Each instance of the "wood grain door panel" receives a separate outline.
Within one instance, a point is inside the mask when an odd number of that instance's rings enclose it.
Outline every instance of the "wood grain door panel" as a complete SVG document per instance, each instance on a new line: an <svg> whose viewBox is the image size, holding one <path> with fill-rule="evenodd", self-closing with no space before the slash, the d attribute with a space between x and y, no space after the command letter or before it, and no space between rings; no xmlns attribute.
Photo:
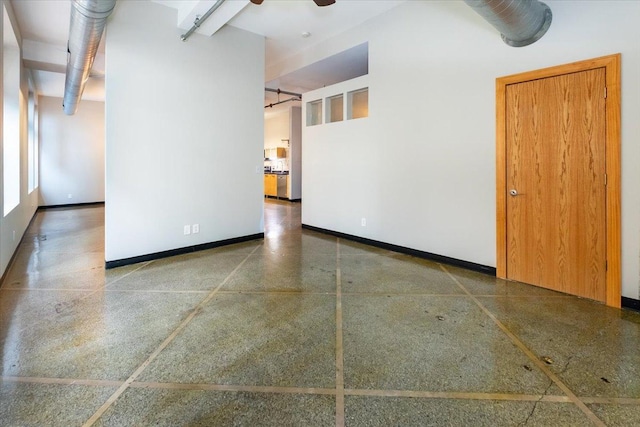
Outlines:
<svg viewBox="0 0 640 427"><path fill-rule="evenodd" d="M606 135L605 68L591 70L538 79L506 86L506 178L507 190L517 190L517 196L506 195L506 236L507 278L601 301L606 300L606 214L605 159Z"/></svg>

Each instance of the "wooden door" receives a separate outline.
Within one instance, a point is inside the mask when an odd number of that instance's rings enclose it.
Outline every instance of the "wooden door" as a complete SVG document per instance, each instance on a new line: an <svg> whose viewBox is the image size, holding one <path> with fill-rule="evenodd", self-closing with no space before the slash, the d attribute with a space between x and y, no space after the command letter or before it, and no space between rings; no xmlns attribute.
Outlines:
<svg viewBox="0 0 640 427"><path fill-rule="evenodd" d="M606 146L606 84L604 67L528 81L506 86L506 233L507 278L600 301L606 301Z"/></svg>

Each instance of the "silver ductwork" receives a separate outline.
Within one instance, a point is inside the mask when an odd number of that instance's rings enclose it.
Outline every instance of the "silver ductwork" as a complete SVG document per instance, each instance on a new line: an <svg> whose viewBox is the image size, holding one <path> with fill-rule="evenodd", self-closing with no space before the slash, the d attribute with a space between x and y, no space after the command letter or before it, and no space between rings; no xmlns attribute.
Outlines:
<svg viewBox="0 0 640 427"><path fill-rule="evenodd" d="M507 44L514 47L526 46L535 42L543 36L551 25L552 17L551 9L545 4L537 0L464 0L469 6L500 32L503 40Z"/></svg>
<svg viewBox="0 0 640 427"><path fill-rule="evenodd" d="M96 55L107 19L115 7L116 0L72 0L68 49L68 57L63 104L63 109L66 115L73 115L76 111Z"/></svg>

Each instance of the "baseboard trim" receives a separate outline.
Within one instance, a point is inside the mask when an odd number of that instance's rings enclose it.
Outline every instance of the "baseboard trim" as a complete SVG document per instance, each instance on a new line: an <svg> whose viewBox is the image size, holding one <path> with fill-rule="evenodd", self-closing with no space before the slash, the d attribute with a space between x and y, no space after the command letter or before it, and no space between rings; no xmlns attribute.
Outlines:
<svg viewBox="0 0 640 427"><path fill-rule="evenodd" d="M89 202L70 204L47 205L38 207L38 210L43 210L61 208L74 208L87 207L94 206L103 205L106 203L103 201L99 202Z"/></svg>
<svg viewBox="0 0 640 427"><path fill-rule="evenodd" d="M301 202L301 198L294 199L290 199L285 197L279 197L275 196L265 195L265 199L276 200L289 202L293 203L297 203Z"/></svg>
<svg viewBox="0 0 640 427"><path fill-rule="evenodd" d="M133 257L110 261L105 261L105 268L109 269L134 264L142 262L146 262L173 256L205 250L228 245L250 241L264 238L264 233L259 233L250 235L201 244L164 251Z"/></svg>
<svg viewBox="0 0 640 427"><path fill-rule="evenodd" d="M623 308L629 309L640 312L640 300L626 297L623 296L621 299L621 304Z"/></svg>
<svg viewBox="0 0 640 427"><path fill-rule="evenodd" d="M496 276L496 268L458 259L432 253L401 246L379 241L321 228L304 224L302 224L302 228L326 234L384 249L406 254L421 258L459 267L493 276Z"/></svg>

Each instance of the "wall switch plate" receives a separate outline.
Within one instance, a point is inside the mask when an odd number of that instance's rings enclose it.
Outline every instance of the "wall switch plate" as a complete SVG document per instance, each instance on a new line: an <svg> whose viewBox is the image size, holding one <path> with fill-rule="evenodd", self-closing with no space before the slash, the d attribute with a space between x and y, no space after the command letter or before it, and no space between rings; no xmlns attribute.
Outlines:
<svg viewBox="0 0 640 427"><path fill-rule="evenodd" d="M15 241L16 237L16 233L14 229L13 231L13 241Z"/></svg>
<svg viewBox="0 0 640 427"><path fill-rule="evenodd" d="M190 225L185 225L184 228L184 235L190 235L191 233L191 229Z"/></svg>
<svg viewBox="0 0 640 427"><path fill-rule="evenodd" d="M192 227L192 233L195 234L199 233L199 224L193 224Z"/></svg>
<svg viewBox="0 0 640 427"><path fill-rule="evenodd" d="M67 195L68 199L71 199L72 198L72 194L70 193Z"/></svg>
<svg viewBox="0 0 640 427"><path fill-rule="evenodd" d="M361 221L361 226L365 227L366 225L366 218L362 218Z"/></svg>

